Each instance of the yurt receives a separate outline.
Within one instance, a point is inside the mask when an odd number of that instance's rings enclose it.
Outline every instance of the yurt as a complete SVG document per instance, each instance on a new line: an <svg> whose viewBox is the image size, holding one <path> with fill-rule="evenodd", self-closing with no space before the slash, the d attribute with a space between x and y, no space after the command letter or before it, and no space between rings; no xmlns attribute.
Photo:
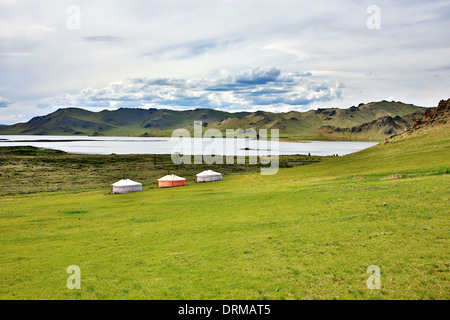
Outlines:
<svg viewBox="0 0 450 320"><path fill-rule="evenodd" d="M211 170L206 170L196 175L196 179L197 183L202 182L207 182L218 181L222 180L222 174Z"/></svg>
<svg viewBox="0 0 450 320"><path fill-rule="evenodd" d="M186 179L175 175L173 174L169 175L167 175L159 179L157 179L157 184L158 188L169 187L185 186L186 184Z"/></svg>
<svg viewBox="0 0 450 320"><path fill-rule="evenodd" d="M142 184L138 182L133 181L129 179L124 179L112 184L111 185L111 194L120 194L134 192L138 192L142 191Z"/></svg>

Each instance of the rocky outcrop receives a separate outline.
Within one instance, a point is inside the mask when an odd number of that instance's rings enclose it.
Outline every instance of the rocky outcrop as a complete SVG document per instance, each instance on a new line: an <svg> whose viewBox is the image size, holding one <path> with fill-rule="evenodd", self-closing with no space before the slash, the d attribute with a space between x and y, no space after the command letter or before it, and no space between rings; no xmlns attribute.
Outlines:
<svg viewBox="0 0 450 320"><path fill-rule="evenodd" d="M420 129L437 125L441 125L445 124L449 121L450 117L450 99L446 100L441 100L436 108L430 109L425 110L423 117L419 119L415 122L411 128L412 132Z"/></svg>
<svg viewBox="0 0 450 320"><path fill-rule="evenodd" d="M416 120L414 124L401 133L391 135L387 140L386 138L385 144L389 143L395 138L401 138L405 135L409 135L413 133L419 133L428 129L445 125L450 122L450 99L446 100L441 100L436 108L425 109L423 116Z"/></svg>

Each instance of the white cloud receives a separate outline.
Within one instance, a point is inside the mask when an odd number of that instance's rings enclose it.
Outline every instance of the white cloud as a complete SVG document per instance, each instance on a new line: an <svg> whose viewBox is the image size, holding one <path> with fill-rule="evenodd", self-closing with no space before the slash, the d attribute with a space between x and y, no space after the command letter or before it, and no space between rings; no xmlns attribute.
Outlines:
<svg viewBox="0 0 450 320"><path fill-rule="evenodd" d="M153 1L131 0L125 2L117 0L77 1L80 11L80 29L73 30L67 29L67 8L75 2L68 0L17 1L3 0L0 6L0 97L17 102L0 111L23 114L25 118L41 114L45 109L36 108L37 104L49 106L56 96L60 102L109 107L113 105L138 103L171 107L184 101L183 106L204 101L216 108L246 107L251 108L260 106L272 110L280 110L305 103L304 107L347 107L363 102L379 100L391 96L409 103L431 106L446 96L450 82L450 70L448 60L450 53L450 2L441 0L429 1L376 1L381 10L381 30L369 30L366 26L368 1L358 2L350 0L335 1L325 0L314 2L304 0L256 1L157 0ZM240 73L244 82L258 76L240 72L258 72L259 67L268 72L273 67L284 75L312 72L312 77L298 77L297 87L290 87L285 95L272 93L265 96L255 91L253 97L240 91L204 91L207 85L231 84ZM171 85L145 83L140 87L129 79L156 79L168 81ZM111 100L87 101L94 94ZM123 80L124 84L113 87L109 83ZM281 83L276 86L264 89L281 89ZM324 90L314 91L324 83ZM18 108L27 105L28 111ZM336 84L345 82L345 88ZM118 100L129 98L130 102Z"/></svg>
<svg viewBox="0 0 450 320"><path fill-rule="evenodd" d="M39 100L39 107L95 107L99 108L124 107L148 107L188 109L199 107L215 108L235 110L256 109L274 110L274 108L295 110L313 102L326 101L339 98L343 84L335 85L322 80L315 80L310 72L287 73L275 68L257 68L242 71L235 74L222 70L217 77L203 79L135 78L111 83L106 87L98 89L92 88L83 89L77 95L65 94Z"/></svg>

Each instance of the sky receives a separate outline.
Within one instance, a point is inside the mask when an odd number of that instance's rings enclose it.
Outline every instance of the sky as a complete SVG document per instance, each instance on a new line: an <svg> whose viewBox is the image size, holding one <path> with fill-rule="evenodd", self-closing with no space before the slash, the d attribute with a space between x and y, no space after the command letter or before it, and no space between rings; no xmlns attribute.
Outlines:
<svg viewBox="0 0 450 320"><path fill-rule="evenodd" d="M124 107L137 108L162 108L180 110L199 108L211 108L233 112L262 110L274 112L303 111L320 108L346 108L363 103L383 100L404 102L429 107L436 106L440 99L450 99L450 1L396 0L387 1L321 0L312 1L294 0L149 0L98 0L94 1L0 0L0 125L27 121L36 116L44 115L64 107L79 107L94 111Z"/></svg>

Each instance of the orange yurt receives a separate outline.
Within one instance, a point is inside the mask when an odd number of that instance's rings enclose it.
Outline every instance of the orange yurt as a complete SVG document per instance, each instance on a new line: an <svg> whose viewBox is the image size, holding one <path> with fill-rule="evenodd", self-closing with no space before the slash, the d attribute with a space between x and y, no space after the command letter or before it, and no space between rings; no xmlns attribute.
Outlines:
<svg viewBox="0 0 450 320"><path fill-rule="evenodd" d="M186 184L186 179L175 175L173 174L169 175L167 175L159 179L157 179L157 184L158 188L169 187L185 186Z"/></svg>

